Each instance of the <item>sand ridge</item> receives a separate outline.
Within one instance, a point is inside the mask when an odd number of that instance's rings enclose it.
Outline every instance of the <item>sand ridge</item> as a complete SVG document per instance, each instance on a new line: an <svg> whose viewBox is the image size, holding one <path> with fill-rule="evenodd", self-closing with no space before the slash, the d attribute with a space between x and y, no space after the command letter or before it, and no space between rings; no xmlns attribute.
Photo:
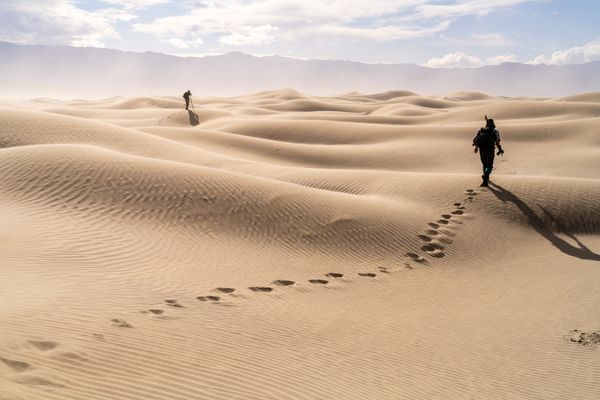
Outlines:
<svg viewBox="0 0 600 400"><path fill-rule="evenodd" d="M363 399L433 398L595 399L600 392L596 340L600 276L600 139L600 109L597 92L557 99L507 98L466 91L432 98L404 91L319 97L287 89L229 98L194 98L194 108L187 112L180 97L154 96L64 101L41 99L0 103L0 301L0 399ZM490 189L478 188L481 167L469 144L486 114L495 118L507 153L497 159Z"/></svg>

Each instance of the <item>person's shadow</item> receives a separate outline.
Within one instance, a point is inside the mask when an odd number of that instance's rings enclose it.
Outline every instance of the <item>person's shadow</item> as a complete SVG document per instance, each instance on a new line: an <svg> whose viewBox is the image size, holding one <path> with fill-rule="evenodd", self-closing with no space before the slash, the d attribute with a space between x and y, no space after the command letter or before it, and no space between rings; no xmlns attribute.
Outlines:
<svg viewBox="0 0 600 400"><path fill-rule="evenodd" d="M191 110L188 109L189 117L190 122L191 126L195 126L199 125L199 117L196 113Z"/></svg>
<svg viewBox="0 0 600 400"><path fill-rule="evenodd" d="M539 216L524 202L518 197L500 185L490 182L489 190L500 200L505 203L509 202L515 204L527 218L531 226L540 234L562 252L571 256L587 260L600 261L600 255L593 252L582 243L571 233L566 229L560 225L553 215L542 207L538 205L542 211L554 224L559 230L577 243L577 246L575 246L557 236Z"/></svg>

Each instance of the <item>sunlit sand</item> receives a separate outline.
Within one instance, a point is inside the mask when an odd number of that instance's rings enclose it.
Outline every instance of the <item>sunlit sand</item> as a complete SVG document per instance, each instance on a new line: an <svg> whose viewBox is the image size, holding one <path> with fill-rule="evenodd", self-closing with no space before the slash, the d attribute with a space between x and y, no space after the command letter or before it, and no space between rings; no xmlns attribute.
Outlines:
<svg viewBox="0 0 600 400"><path fill-rule="evenodd" d="M232 98L194 98L194 108L185 112L181 97L140 97L69 101L42 99L0 103L0 400L168 399L595 399L600 391L598 343L600 288L600 93L554 99L502 98L470 91L431 98L404 91L367 95L353 93L336 97L315 97L289 89ZM485 115L495 118L506 154L497 158L489 189L480 188L481 165L470 144Z"/></svg>

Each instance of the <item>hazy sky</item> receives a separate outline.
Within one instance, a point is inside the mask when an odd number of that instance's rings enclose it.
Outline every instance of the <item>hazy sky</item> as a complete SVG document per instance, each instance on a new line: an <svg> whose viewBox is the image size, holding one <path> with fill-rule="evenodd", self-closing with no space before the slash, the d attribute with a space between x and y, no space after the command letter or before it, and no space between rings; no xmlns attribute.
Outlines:
<svg viewBox="0 0 600 400"><path fill-rule="evenodd" d="M371 63L415 63L434 67L475 66L511 61L562 64L600 60L600 1L594 0L270 0L0 0L0 41L22 44L43 44L103 47L134 51L152 51L181 55L219 54L231 51L240 51L257 55L277 55L306 58L356 60Z"/></svg>

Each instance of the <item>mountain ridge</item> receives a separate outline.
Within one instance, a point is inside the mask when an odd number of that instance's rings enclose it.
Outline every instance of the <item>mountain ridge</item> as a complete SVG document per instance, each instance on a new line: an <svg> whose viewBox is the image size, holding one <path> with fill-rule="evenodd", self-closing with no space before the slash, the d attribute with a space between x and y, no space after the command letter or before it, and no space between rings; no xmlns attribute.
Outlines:
<svg viewBox="0 0 600 400"><path fill-rule="evenodd" d="M431 68L414 64L370 64L346 60L333 60L299 59L282 56L256 56L238 51L201 57L183 57L154 52L134 52L102 48L35 45L22 45L0 42L0 97L96 97L100 96L179 93L188 88L206 95L221 95L228 96L291 87L299 91L319 95L331 95L353 91L373 93L399 89L425 94L442 95L459 91L477 91L503 96L523 96L556 97L600 90L600 75L594 72L600 67L600 61L583 64L556 65L511 63L473 68Z"/></svg>

